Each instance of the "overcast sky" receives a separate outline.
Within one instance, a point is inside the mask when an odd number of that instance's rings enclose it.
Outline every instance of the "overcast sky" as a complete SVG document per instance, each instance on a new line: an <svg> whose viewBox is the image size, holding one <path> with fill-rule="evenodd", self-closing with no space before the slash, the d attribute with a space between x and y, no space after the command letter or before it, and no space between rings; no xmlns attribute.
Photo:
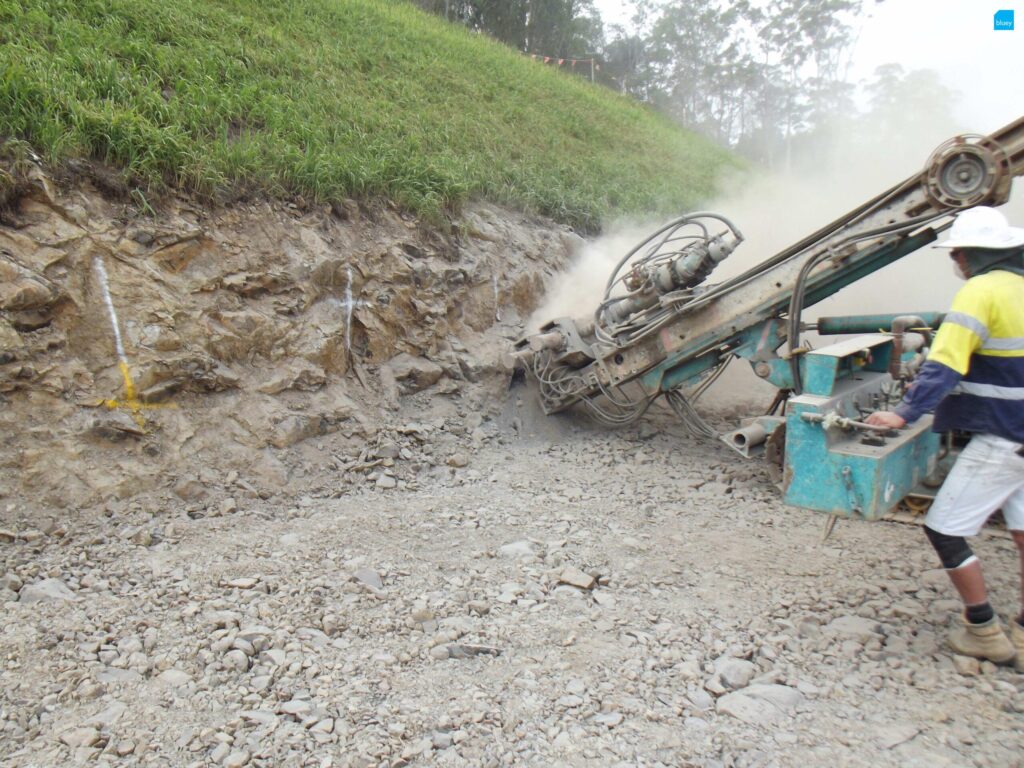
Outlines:
<svg viewBox="0 0 1024 768"><path fill-rule="evenodd" d="M855 81L868 79L878 65L895 62L907 69L929 68L937 71L945 83L960 94L956 114L966 130L987 134L1024 113L1024 2L1017 0L891 0L878 4L869 1L870 13L858 21L860 31L853 59L851 78ZM630 12L624 12L622 3L615 0L595 0L606 25L618 23L628 27ZM1003 8L1016 9L1016 29L1012 31L993 31L994 12Z"/></svg>

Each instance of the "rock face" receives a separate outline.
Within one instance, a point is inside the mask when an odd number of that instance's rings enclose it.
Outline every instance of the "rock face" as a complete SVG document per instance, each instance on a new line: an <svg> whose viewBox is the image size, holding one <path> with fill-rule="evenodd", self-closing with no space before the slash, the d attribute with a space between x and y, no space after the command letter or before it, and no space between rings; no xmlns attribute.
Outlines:
<svg viewBox="0 0 1024 768"><path fill-rule="evenodd" d="M260 203L216 209L181 198L162 201L155 215L104 197L89 185L59 192L36 170L24 196L10 203L0 224L0 399L0 428L6 436L33 432L35 444L8 441L0 449L0 487L19 487L53 505L132 495L161 483L169 462L189 458L199 466L235 469L251 466L257 450L285 448L333 432L372 437L376 411L425 390L451 394L468 385L494 387L503 371L500 355L521 319L538 305L547 278L567 263L580 239L564 227L485 205L468 206L446 234L388 209L362 210L355 203L336 210ZM161 407L122 411L126 425L93 424L97 403L126 398L100 276L105 274L138 397ZM44 452L36 451L40 436L50 443ZM141 417L151 429L134 427ZM109 444L120 444L112 459ZM246 480L258 490L257 476Z"/></svg>

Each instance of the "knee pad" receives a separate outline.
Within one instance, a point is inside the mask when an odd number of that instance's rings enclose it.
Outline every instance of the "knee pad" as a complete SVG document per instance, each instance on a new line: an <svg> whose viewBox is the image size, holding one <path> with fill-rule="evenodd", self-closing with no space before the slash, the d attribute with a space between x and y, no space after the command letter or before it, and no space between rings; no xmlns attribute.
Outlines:
<svg viewBox="0 0 1024 768"><path fill-rule="evenodd" d="M926 535L938 555L943 566L947 570L955 570L969 564L977 559L963 536L950 536L931 529L926 525L924 529Z"/></svg>

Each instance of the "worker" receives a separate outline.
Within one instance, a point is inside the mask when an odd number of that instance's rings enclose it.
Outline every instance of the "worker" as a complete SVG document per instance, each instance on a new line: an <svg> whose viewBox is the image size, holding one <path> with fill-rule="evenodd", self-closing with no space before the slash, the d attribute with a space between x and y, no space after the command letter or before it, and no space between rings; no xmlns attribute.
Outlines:
<svg viewBox="0 0 1024 768"><path fill-rule="evenodd" d="M1014 662L1018 671L1024 671L1024 229L1012 227L998 210L979 206L959 213L947 239L934 247L948 249L956 273L966 281L957 294L936 335L927 359L901 403L892 411L878 411L867 418L868 424L897 429L929 412L935 412L934 429L938 432L957 430L973 434L938 493L926 517L924 530L964 604L960 625L949 634L948 643L955 652L1000 664ZM981 563L964 538L976 535L990 516L1001 508L1021 559L1021 611L1009 620L1009 638L990 604Z"/></svg>

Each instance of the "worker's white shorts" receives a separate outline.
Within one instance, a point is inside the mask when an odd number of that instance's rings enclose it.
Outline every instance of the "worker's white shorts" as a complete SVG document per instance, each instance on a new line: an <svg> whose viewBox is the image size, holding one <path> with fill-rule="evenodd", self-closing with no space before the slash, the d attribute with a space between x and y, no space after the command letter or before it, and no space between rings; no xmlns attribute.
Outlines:
<svg viewBox="0 0 1024 768"><path fill-rule="evenodd" d="M937 532L952 536L972 536L977 534L990 516L1001 508L1009 530L1024 530L1024 458L1015 454L1021 445L993 435L980 434L974 436L961 453L939 491L925 519L925 524Z"/></svg>

